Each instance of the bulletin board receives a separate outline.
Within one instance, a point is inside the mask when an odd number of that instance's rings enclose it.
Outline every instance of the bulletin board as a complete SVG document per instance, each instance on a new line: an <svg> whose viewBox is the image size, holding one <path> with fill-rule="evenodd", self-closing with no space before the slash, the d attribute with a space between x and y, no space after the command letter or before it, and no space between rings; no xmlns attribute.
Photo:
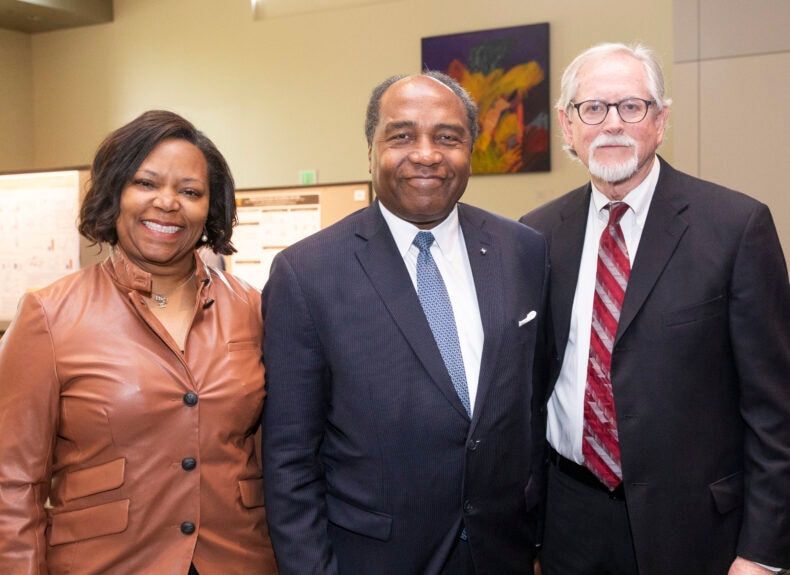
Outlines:
<svg viewBox="0 0 790 575"><path fill-rule="evenodd" d="M77 230L79 206L89 174L86 168L64 169L66 170L0 174L0 293L0 332L6 329L16 312L20 299L25 292L43 287L86 264L83 253L87 251L87 241L82 240Z"/></svg>
<svg viewBox="0 0 790 575"><path fill-rule="evenodd" d="M369 181L347 183L271 188L242 189L236 191L238 222L233 234L233 243L238 252L226 258L227 269L260 290L267 279L272 259L276 254L289 245L338 221L347 215L370 204L372 197L372 189Z"/></svg>
<svg viewBox="0 0 790 575"><path fill-rule="evenodd" d="M89 242L78 233L77 226L80 203L85 194L89 171L86 167L55 171L0 174L0 322L0 334L6 329L16 312L20 298L26 292L41 288L67 274L102 260L107 256L107 249ZM373 195L370 181L357 182L303 186L241 189L236 191L238 222L231 239L239 252L225 258L227 269L260 289L267 278L271 261L276 254L289 245L317 231L370 204Z"/></svg>

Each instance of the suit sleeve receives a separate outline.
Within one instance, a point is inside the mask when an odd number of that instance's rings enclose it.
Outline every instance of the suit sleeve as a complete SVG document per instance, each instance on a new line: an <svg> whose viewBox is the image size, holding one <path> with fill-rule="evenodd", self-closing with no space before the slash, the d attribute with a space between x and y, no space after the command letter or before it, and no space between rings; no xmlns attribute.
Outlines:
<svg viewBox="0 0 790 575"><path fill-rule="evenodd" d="M764 564L790 568L790 287L784 255L768 208L761 204L748 221L734 263L730 296L730 333L741 389L741 410L746 426L744 450L745 490L744 515L738 549L739 556Z"/></svg>
<svg viewBox="0 0 790 575"><path fill-rule="evenodd" d="M45 531L47 520L44 505L49 493L52 456L58 421L59 388L52 342L46 315L38 298L32 294L25 297L18 314L8 331L0 341L0 571L5 575L42 575L47 573Z"/></svg>
<svg viewBox="0 0 790 575"><path fill-rule="evenodd" d="M281 575L322 574L328 575L337 573L336 562L328 539L324 474L318 456L324 433L329 388L331 375L324 359L318 333L310 313L309 306L295 273L284 254L279 254L273 262L269 279L262 293L262 309L264 320L263 360L266 368L267 395L263 416L263 465L270 533Z"/></svg>
<svg viewBox="0 0 790 575"><path fill-rule="evenodd" d="M550 357L551 349L548 328L550 324L548 300L548 293L550 277L550 266L547 246L544 239L545 261L545 276L542 293L541 306L543 313L539 316L538 333L535 350L533 373L532 419L534 448L533 461L533 472L539 480L541 498L539 507L536 539L538 548L542 545L545 521L547 490L548 445L547 438L547 413L548 391L550 383Z"/></svg>

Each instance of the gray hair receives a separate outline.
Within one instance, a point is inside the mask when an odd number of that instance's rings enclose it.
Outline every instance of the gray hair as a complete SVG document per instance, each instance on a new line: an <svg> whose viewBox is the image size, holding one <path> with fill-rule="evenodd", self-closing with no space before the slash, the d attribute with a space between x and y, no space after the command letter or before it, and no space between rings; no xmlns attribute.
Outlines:
<svg viewBox="0 0 790 575"><path fill-rule="evenodd" d="M379 122L381 100L387 89L400 80L415 76L425 76L436 80L448 87L461 101L466 111L468 126L471 137L471 146L473 146L479 133L478 116L478 108L465 89L456 81L446 74L436 71L426 71L421 74L413 75L398 75L389 77L373 89L367 108L365 123L365 133L368 145L372 146L374 132Z"/></svg>
<svg viewBox="0 0 790 575"><path fill-rule="evenodd" d="M573 111L572 102L578 89L580 69L589 62L619 53L625 53L640 61L646 74L647 82L647 90L655 103L656 110L660 111L671 104L671 100L665 96L665 82L662 68L653 50L641 44L628 45L621 43L601 43L590 48L579 54L566 68L561 79L561 94L555 105L556 109L565 111L570 118ZM566 146L566 151L575 158L575 152Z"/></svg>

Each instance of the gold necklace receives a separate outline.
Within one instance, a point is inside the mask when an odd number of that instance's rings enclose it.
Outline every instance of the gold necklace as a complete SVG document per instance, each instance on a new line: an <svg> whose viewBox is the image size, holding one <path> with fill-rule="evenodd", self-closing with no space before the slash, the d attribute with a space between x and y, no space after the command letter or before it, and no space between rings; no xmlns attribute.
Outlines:
<svg viewBox="0 0 790 575"><path fill-rule="evenodd" d="M169 295L171 295L190 282L195 275L197 269L193 269L190 275L180 284L174 288L167 294L162 294L151 292L151 298L157 302L159 309L167 308Z"/></svg>

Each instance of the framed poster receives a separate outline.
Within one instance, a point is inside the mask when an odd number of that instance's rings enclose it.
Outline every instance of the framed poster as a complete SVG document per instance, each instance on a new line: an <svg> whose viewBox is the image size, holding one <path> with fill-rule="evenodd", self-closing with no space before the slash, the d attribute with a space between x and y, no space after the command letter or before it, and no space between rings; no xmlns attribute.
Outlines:
<svg viewBox="0 0 790 575"><path fill-rule="evenodd" d="M467 91L478 106L480 134L473 149L472 162L472 174L494 174L550 171L550 126L551 105L549 97L549 23L541 23L512 27L432 37L422 39L422 65L424 69L444 72L460 83Z"/></svg>
<svg viewBox="0 0 790 575"><path fill-rule="evenodd" d="M345 183L275 188L244 189L236 191L238 221L232 239L238 253L226 257L226 267L232 273L244 279L260 290L266 281L271 263L276 254L289 245L336 222L345 216L366 206L371 202L372 189L369 181Z"/></svg>

